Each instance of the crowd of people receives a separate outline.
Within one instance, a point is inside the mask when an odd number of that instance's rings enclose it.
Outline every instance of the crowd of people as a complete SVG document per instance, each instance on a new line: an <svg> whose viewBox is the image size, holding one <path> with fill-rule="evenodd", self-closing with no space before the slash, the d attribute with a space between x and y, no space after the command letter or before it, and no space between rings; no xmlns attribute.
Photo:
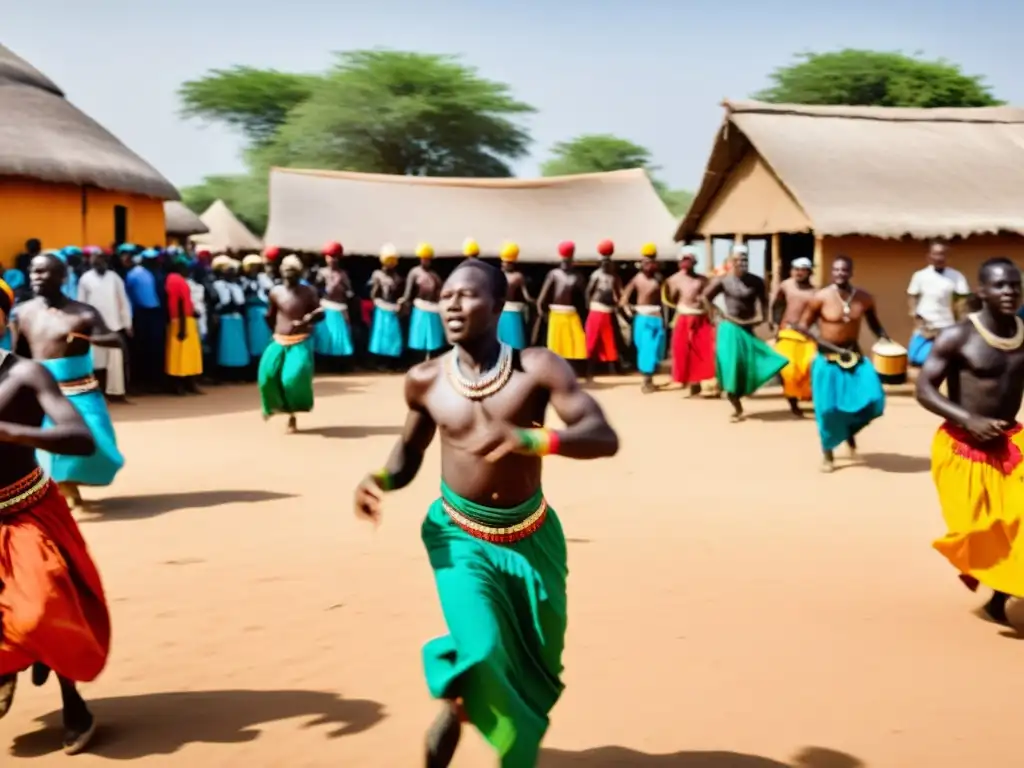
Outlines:
<svg viewBox="0 0 1024 768"><path fill-rule="evenodd" d="M694 249L683 247L677 272L663 279L654 245L644 245L639 269L624 285L618 276L612 242L599 243L600 265L587 279L574 268L575 244L558 245L559 264L546 274L535 298L518 266L518 248L511 242L502 247L500 270L481 260L475 242L445 280L435 270L430 245L417 247L418 265L402 276L396 249L386 245L367 283L364 308L345 267L340 243L325 245L322 265L273 249L243 258L172 248L67 249L33 253L0 281L0 330L11 329L9 348L26 350L26 357L0 351L0 718L12 705L19 673L29 668L37 686L55 672L63 695L66 752L85 749L96 721L74 686L101 673L109 650L110 620L99 576L69 510L82 502L79 486L108 486L123 465L104 395L122 397L127 384L192 393L203 373L257 381L265 418L281 412L295 431L297 415L312 410L316 357L343 360L357 355L356 312L365 326L366 352L380 360L402 361L407 349L423 359L406 373L407 421L383 468L366 476L355 492L356 513L379 521L384 495L412 483L436 434L443 454L441 496L430 508L422 530L449 632L423 650L428 688L445 706L427 736L427 766L449 765L465 721L476 726L508 766L534 766L561 685L566 609L566 539L541 486L543 456L602 459L618 452L618 436L580 379L593 375L595 364L622 361L626 328L645 392L653 391L659 367L671 348L672 378L693 395L713 380L732 404L732 421L744 420L743 399L779 375L794 418L803 417L802 402L813 401L825 472L835 469L834 450L845 443L855 455L858 432L885 412L882 378L858 346L862 324L886 341L873 296L853 284L853 259L836 257L826 286L811 285L812 263L799 259L770 296L764 280L750 272L746 250L737 246L721 274L701 276ZM949 532L934 544L968 587L994 590L985 615L1004 624L1009 596L1024 596L1024 561L1018 541L1024 472L1024 431L1016 420L1024 393L1024 331L1020 271L1009 259L989 259L980 270L972 306L965 278L946 264L946 247L935 243L907 292L918 327L909 346L922 368L917 385L918 401L945 420L933 442L933 474ZM754 333L765 322L777 331L774 346ZM544 426L548 404L565 426L556 430Z"/></svg>

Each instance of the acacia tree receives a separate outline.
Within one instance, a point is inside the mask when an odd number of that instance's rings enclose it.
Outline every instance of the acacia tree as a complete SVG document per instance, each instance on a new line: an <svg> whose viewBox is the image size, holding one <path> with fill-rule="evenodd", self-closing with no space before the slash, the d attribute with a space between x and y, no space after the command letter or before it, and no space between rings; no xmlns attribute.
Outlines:
<svg viewBox="0 0 1024 768"><path fill-rule="evenodd" d="M770 76L771 85L753 97L766 102L814 105L845 105L899 107L976 107L997 105L1002 103L994 98L982 77L965 74L959 66L943 60L931 61L891 52L847 49L828 53L806 53L798 55L796 63L776 69Z"/></svg>

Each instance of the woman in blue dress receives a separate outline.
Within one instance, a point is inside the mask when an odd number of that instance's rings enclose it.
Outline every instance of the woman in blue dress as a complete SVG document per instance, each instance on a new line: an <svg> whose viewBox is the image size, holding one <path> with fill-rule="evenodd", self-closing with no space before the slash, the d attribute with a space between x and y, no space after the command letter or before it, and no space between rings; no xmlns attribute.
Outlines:
<svg viewBox="0 0 1024 768"><path fill-rule="evenodd" d="M221 255L214 259L212 265L215 276L213 288L216 298L214 309L218 322L218 334L216 352L216 362L223 378L230 380L242 380L250 367L251 359L248 344L246 325L244 317L245 307L245 293L239 281L239 262L229 256Z"/></svg>
<svg viewBox="0 0 1024 768"><path fill-rule="evenodd" d="M271 340L271 332L266 320L266 315L269 304L268 293L274 287L271 278L266 274L262 257L257 254L250 254L243 259L241 284L245 294L245 317L249 355L254 365L258 365L259 360Z"/></svg>

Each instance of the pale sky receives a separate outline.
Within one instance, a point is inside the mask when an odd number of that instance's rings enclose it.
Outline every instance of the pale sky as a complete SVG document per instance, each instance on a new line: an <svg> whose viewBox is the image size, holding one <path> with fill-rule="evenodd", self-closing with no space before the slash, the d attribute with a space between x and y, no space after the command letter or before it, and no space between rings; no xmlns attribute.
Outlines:
<svg viewBox="0 0 1024 768"><path fill-rule="evenodd" d="M1024 26L1024 4L1007 0L902 0L832 3L803 0L703 2L680 0L519 0L515 3L480 0L292 0L288 3L247 0L0 0L0 40L55 81L71 100L180 186L194 183L207 174L239 172L241 139L226 130L178 118L177 85L210 69L242 65L312 72L327 68L333 51L377 47L457 54L487 77L509 83L516 97L539 109L527 123L535 139L531 157L515 166L519 176L535 175L553 143L584 133L615 133L650 148L669 185L693 189L698 185L721 115L722 98L743 98L767 84L766 75L800 51L859 47L922 54L954 60L971 74L984 74L999 98L1024 105L1024 59L1018 35Z"/></svg>

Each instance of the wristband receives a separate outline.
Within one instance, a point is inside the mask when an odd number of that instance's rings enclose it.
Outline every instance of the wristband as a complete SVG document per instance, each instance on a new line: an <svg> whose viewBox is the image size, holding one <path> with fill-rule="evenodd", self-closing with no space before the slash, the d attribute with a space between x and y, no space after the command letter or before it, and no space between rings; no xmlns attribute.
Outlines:
<svg viewBox="0 0 1024 768"><path fill-rule="evenodd" d="M386 469L382 468L382 469L371 475L372 478L383 492L389 492L395 489L394 476Z"/></svg>
<svg viewBox="0 0 1024 768"><path fill-rule="evenodd" d="M545 456L558 454L560 446L560 438L556 431L545 428L519 430L519 437L522 444L522 452L530 455Z"/></svg>

